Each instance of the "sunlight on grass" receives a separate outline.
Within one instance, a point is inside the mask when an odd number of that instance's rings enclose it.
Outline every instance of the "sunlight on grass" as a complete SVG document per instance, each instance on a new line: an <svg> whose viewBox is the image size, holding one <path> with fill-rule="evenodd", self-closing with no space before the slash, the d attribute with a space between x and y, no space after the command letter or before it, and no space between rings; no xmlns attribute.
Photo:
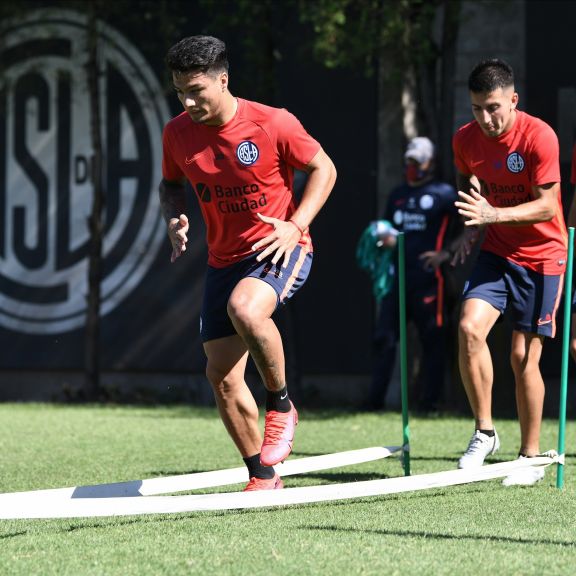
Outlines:
<svg viewBox="0 0 576 576"><path fill-rule="evenodd" d="M576 550L576 502L571 466L575 456L569 440L565 490L555 489L555 467L550 467L544 480L534 487L503 488L498 480L445 488L348 501L259 510L102 518L22 521L0 521L0 574L20 575L83 574L153 575L164 574L450 574L476 575L480 570L493 574L571 574ZM0 492L5 492L142 479L241 466L241 462L214 409L187 407L121 407L2 404L0 408ZM336 412L302 412L295 442L294 458L376 446L401 444L400 414L363 414ZM451 417L429 419L411 418L412 474L453 469L472 432L470 419ZM399 459L391 457L384 460L285 478L286 487L403 476ZM520 437L516 420L497 421L503 447L490 461L515 459ZM544 421L541 449L557 448L557 421ZM570 422L566 438L573 439L576 431ZM238 485L220 490L241 490Z"/></svg>

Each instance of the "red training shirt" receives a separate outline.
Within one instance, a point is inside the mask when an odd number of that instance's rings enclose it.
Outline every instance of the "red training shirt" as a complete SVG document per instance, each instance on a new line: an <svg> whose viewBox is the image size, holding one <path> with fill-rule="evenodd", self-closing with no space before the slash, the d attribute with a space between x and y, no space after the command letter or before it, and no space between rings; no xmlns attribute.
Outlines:
<svg viewBox="0 0 576 576"><path fill-rule="evenodd" d="M458 129L453 139L453 148L456 167L461 174L474 175L480 180L482 193L489 203L497 208L514 206L533 200L532 186L560 182L559 149L558 139L551 127L541 120L518 110L512 129L497 137L487 137L475 120ZM543 274L554 275L564 274L567 255L567 233L563 215L561 199L559 195L556 215L550 221L524 225L491 224L487 226L482 249L506 258L515 263Z"/></svg>
<svg viewBox="0 0 576 576"><path fill-rule="evenodd" d="M285 110L238 98L238 108L234 117L222 126L210 126L194 123L185 111L165 125L163 136L163 178L168 181L181 181L184 177L189 181L198 199L207 228L208 264L219 269L253 254L251 247L257 241L270 234L272 228L258 219L257 213L287 221L297 208L293 190L293 168L304 169L320 149L320 144L308 134L295 116ZM312 250L311 238L306 230L299 243L308 251Z"/></svg>

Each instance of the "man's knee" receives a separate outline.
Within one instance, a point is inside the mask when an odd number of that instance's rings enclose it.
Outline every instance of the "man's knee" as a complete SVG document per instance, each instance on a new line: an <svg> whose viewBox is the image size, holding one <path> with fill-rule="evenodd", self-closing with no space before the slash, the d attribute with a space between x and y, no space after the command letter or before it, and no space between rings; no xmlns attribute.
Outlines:
<svg viewBox="0 0 576 576"><path fill-rule="evenodd" d="M212 386L214 388L224 381L225 377L224 373L208 361L205 372L208 380Z"/></svg>
<svg viewBox="0 0 576 576"><path fill-rule="evenodd" d="M459 342L461 349L462 347L469 353L474 353L484 345L486 341L480 326L472 319L468 317L461 317L458 328L459 336Z"/></svg>
<svg viewBox="0 0 576 576"><path fill-rule="evenodd" d="M251 331L257 329L262 322L269 317L265 309L266 305L263 301L244 292L233 293L228 302L227 307L227 312L230 319L235 327L244 327L245 330Z"/></svg>
<svg viewBox="0 0 576 576"><path fill-rule="evenodd" d="M510 355L510 363L513 371L516 377L521 377L525 374L531 374L540 370L539 364L541 355L538 353L530 353L530 346L513 346Z"/></svg>
<svg viewBox="0 0 576 576"><path fill-rule="evenodd" d="M247 323L250 319L251 315L250 311L251 307L250 301L245 294L234 295L233 293L227 304L227 313L230 318L235 324L239 322L243 324Z"/></svg>
<svg viewBox="0 0 576 576"><path fill-rule="evenodd" d="M244 383L243 378L237 377L232 373L228 373L209 363L207 364L206 371L206 376L212 387L214 394L223 399L233 396L235 392Z"/></svg>

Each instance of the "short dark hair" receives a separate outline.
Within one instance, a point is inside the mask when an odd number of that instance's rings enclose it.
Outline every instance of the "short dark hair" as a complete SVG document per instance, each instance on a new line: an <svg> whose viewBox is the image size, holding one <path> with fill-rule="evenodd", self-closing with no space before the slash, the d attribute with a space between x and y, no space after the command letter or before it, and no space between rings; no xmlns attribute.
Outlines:
<svg viewBox="0 0 576 576"><path fill-rule="evenodd" d="M174 72L187 72L196 71L204 73L217 72L228 72L228 63L225 43L220 39L210 36L190 36L181 40L170 48L166 57L166 62L169 69Z"/></svg>
<svg viewBox="0 0 576 576"><path fill-rule="evenodd" d="M473 69L469 76L468 85L469 90L474 93L489 93L500 88L504 89L514 85L514 73L512 67L503 60L496 58L481 60Z"/></svg>

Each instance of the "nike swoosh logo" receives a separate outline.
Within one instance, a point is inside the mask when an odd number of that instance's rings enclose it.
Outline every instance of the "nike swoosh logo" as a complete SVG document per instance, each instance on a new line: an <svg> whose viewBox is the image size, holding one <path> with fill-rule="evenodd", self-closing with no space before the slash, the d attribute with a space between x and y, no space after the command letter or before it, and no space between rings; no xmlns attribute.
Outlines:
<svg viewBox="0 0 576 576"><path fill-rule="evenodd" d="M194 160L192 157L192 159L188 159L186 156L185 160L185 164L188 165L192 164Z"/></svg>
<svg viewBox="0 0 576 576"><path fill-rule="evenodd" d="M552 322L552 320L551 319L547 320L544 320L540 319L537 321L537 325L540 326L548 324Z"/></svg>
<svg viewBox="0 0 576 576"><path fill-rule="evenodd" d="M285 395L280 397L281 400L283 400L287 398L287 392Z"/></svg>

